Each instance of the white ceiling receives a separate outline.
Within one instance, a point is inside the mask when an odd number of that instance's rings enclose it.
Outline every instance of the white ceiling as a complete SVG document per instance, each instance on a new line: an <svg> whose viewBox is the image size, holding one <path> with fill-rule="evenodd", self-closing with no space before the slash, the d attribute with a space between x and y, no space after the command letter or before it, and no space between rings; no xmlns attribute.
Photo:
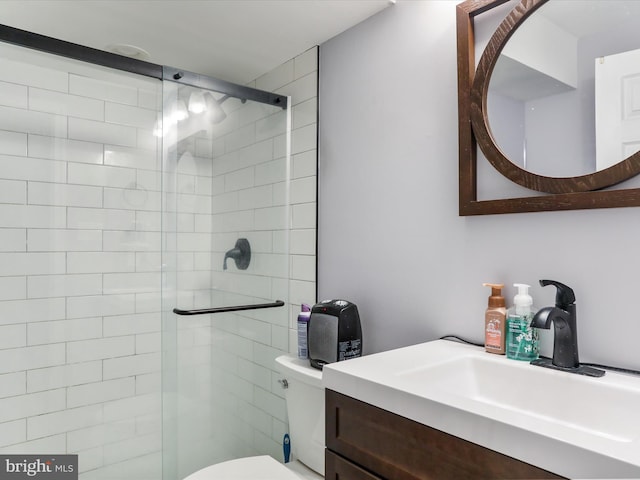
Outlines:
<svg viewBox="0 0 640 480"><path fill-rule="evenodd" d="M579 38L604 31L615 31L618 26L626 22L635 21L640 14L640 2L636 0L608 0L604 2L598 2L591 0L573 0L561 2L550 2L542 7L538 12L567 32Z"/></svg>
<svg viewBox="0 0 640 480"><path fill-rule="evenodd" d="M28 0L0 0L0 23L64 40L104 50L114 44L136 45L150 53L150 62L179 68L242 84L247 83L315 45L320 44L394 3L394 0Z"/></svg>

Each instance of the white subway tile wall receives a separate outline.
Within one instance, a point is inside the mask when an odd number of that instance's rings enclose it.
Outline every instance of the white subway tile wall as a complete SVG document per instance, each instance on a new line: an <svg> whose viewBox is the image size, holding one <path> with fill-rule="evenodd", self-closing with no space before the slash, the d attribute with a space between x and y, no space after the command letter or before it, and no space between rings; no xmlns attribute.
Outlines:
<svg viewBox="0 0 640 480"><path fill-rule="evenodd" d="M159 479L162 475L161 339L162 275L162 173L161 149L152 133L162 100L161 83L2 44L0 51L5 66L0 72L0 406L0 453L79 453L81 479ZM165 187L167 205L176 204L174 245L176 262L177 304L183 308L197 308L217 304L247 303L247 298L286 300L286 308L177 320L179 416L177 437L195 448L178 460L184 470L240 455L269 454L281 460L282 435L288 430L284 399L273 359L284 352L296 352L295 319L302 303L315 303L317 55L315 47L256 80L251 86L292 96L292 151L287 165L286 116L270 107L228 99L223 105L229 117L216 127L215 135L198 135L178 163L174 189ZM253 249L250 269L240 273L230 259L228 271L222 271L224 254L240 235L249 239Z"/></svg>
<svg viewBox="0 0 640 480"><path fill-rule="evenodd" d="M224 178L225 192L232 191L238 180L251 175L242 168L254 165L254 182L237 199L237 210L255 207L254 229L276 229L272 238L258 244L256 237L252 241L267 251L271 245L272 254L268 255L256 252L255 274L271 276L274 299L281 291L288 298L289 310L286 316L278 316L277 309L257 311L238 317L232 322L219 319L214 324L214 331L218 329L243 340L222 345L217 357L238 355L238 363L224 362L232 375L222 377L226 381L240 382L238 389L243 392L244 380L251 385L251 393L246 401L236 397L234 407L246 425L244 442L253 446L249 454L268 454L282 461L282 437L288 430L284 394L273 359L286 351L295 354L297 350L297 316L302 303L316 303L316 206L317 90L318 48L314 47L256 80L251 86L291 96L291 146L289 164L286 163L286 139L282 133L276 133L270 117L256 123L256 145L240 150L238 154L220 151L214 162L214 189L218 175ZM272 134L273 160L256 164L255 160L266 147L263 139ZM288 262L280 259L278 253L288 256ZM267 201L269 190L272 196L271 206ZM235 156L240 159L239 163L229 160ZM290 181L287 185L284 181L288 172ZM228 202L221 193L221 203ZM251 350L245 342L251 339Z"/></svg>
<svg viewBox="0 0 640 480"><path fill-rule="evenodd" d="M59 58L13 46L1 45L0 100L0 345L0 451L4 453L78 453L81 479L160 479L161 473L160 347L161 291L159 213L161 152L152 133L161 103L161 82Z"/></svg>

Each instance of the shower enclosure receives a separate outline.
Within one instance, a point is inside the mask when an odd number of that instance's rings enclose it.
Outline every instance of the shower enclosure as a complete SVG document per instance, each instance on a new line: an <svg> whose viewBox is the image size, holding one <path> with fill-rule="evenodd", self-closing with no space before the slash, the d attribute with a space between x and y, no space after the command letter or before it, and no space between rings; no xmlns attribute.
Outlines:
<svg viewBox="0 0 640 480"><path fill-rule="evenodd" d="M78 454L80 479L175 480L211 463L253 454L269 454L281 459L281 438L286 431L285 405L272 360L289 349L289 183L290 107L286 97L148 63L144 63L0 26L0 328L0 455L41 455Z"/></svg>

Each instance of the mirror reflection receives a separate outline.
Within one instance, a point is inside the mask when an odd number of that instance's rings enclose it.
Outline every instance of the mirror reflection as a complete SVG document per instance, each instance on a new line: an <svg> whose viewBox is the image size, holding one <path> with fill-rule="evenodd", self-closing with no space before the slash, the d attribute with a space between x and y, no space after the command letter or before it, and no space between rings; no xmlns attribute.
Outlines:
<svg viewBox="0 0 640 480"><path fill-rule="evenodd" d="M551 0L536 11L515 32L503 49L491 75L487 100L488 122L496 144L512 162L531 173L552 177L571 177L589 174L615 165L640 149L640 38L637 33L637 23L640 16L640 0Z"/></svg>

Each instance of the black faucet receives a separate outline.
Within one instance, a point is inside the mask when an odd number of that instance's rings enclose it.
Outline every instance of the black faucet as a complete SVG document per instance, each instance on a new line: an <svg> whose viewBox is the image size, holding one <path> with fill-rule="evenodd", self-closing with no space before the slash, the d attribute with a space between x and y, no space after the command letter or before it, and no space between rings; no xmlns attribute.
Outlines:
<svg viewBox="0 0 640 480"><path fill-rule="evenodd" d="M577 337L575 294L571 288L559 282L551 280L540 280L540 286L554 285L557 289L556 296L556 303L554 307L546 307L539 310L534 316L531 323L532 327L539 328L550 329L552 321L554 325L554 343L552 364L559 367L566 368L577 368L579 364Z"/></svg>
<svg viewBox="0 0 640 480"><path fill-rule="evenodd" d="M535 365L592 376L604 376L604 371L580 365L578 352L575 295L571 288L557 281L551 280L540 280L541 287L552 285L557 288L555 306L542 308L533 317L531 326L537 328L550 329L552 322L554 326L554 344L552 360L543 358L530 362Z"/></svg>

